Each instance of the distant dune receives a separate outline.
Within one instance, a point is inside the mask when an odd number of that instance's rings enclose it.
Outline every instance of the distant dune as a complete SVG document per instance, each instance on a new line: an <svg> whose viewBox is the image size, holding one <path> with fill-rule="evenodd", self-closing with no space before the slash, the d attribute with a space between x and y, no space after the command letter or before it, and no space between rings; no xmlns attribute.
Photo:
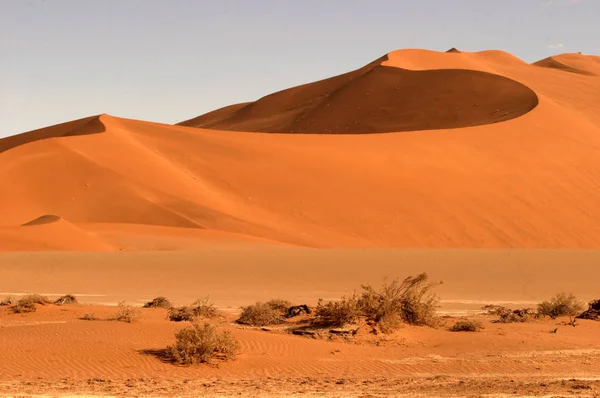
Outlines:
<svg viewBox="0 0 600 398"><path fill-rule="evenodd" d="M70 250L93 251L107 251L116 250L116 247L110 245L75 226L58 216L52 215L44 215L28 222L19 227L4 227L0 226L0 251L51 251Z"/></svg>
<svg viewBox="0 0 600 398"><path fill-rule="evenodd" d="M397 50L354 72L276 93L249 104L237 104L202 116L185 124L209 127L173 126L101 115L0 139L0 179L6 188L0 196L0 225L4 248L36 229L49 227L48 243L63 233L69 243L60 250L88 250L91 244L111 249L176 249L213 246L265 247L282 244L311 247L478 248L600 248L600 78L586 74L528 64L507 53L493 50L475 53ZM60 214L62 222L21 227L42 214ZM300 132L312 134L258 134L262 132ZM582 62L570 67L582 69Z"/></svg>
<svg viewBox="0 0 600 398"><path fill-rule="evenodd" d="M600 56L585 55L578 53L570 53L550 57L535 63L534 65L549 68L553 68L570 72L594 76L600 76Z"/></svg>

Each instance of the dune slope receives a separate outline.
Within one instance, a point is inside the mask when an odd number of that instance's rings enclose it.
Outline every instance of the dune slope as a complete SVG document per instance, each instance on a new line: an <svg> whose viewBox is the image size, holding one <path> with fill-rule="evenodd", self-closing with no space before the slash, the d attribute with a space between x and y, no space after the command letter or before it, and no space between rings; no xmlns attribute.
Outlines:
<svg viewBox="0 0 600 398"><path fill-rule="evenodd" d="M569 72L593 76L600 76L600 57L596 56L579 54L580 53L568 53L550 57L549 57L533 64L537 66L549 68L553 68Z"/></svg>
<svg viewBox="0 0 600 398"><path fill-rule="evenodd" d="M125 242L118 225L137 225L122 229L128 231L151 228L200 230L220 236L312 247L600 248L600 122L600 80L595 77L531 65L500 51L445 53L402 49L348 76L344 75L311 86L275 94L278 104L304 104L331 91L330 104L339 114L339 120L315 108L313 125L327 126L337 120L347 123L360 111L344 109L345 92L360 93L380 81L396 81L397 73L433 77L403 82L412 85L436 82L434 91L445 86L444 97L461 104L454 118L444 116L457 124L444 128L430 112L446 113L445 107L430 107L427 99L420 103L427 113L393 119L397 113L390 111L388 127L419 122L419 131L405 131L395 134L263 134L173 126L102 115L88 120L98 134L77 134L78 130L65 125L48 128L69 135L41 130L0 141L0 181L11 187L0 195L0 226L18 226L43 214L59 214L79 228L92 232L101 224L104 236L118 236L118 242ZM511 87L526 87L527 95L500 87L478 103L482 109L500 103L505 117L469 109L469 119L488 124L459 129L462 105L472 106L470 93L443 81L447 73L454 77L464 72L465 82L488 78ZM213 115L219 124L251 106L258 112L270 98L248 105L239 105ZM310 119L296 123L307 128ZM377 117L367 112L360 117Z"/></svg>
<svg viewBox="0 0 600 398"><path fill-rule="evenodd" d="M425 70L411 70L385 66L388 55L358 70L328 79L296 87L267 96L253 103L233 105L181 123L186 126L243 131L294 133L374 133L455 128L482 125L508 120L523 115L537 106L538 99L535 93L523 84L499 75L473 70L451 69Z"/></svg>

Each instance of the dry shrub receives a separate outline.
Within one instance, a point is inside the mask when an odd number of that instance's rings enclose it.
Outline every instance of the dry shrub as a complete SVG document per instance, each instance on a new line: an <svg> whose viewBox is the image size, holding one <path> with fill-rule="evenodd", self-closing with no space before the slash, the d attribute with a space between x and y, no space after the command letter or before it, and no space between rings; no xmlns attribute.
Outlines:
<svg viewBox="0 0 600 398"><path fill-rule="evenodd" d="M498 323L520 323L527 322L536 316L535 310L528 308L524 308L512 310L512 309L501 306L495 305L487 305L481 308L486 312L487 315L495 315L499 316Z"/></svg>
<svg viewBox="0 0 600 398"><path fill-rule="evenodd" d="M216 308L207 296L206 298L196 300L191 306L173 307L169 308L168 319L175 322L189 321L193 321L199 318L213 318L217 316Z"/></svg>
<svg viewBox="0 0 600 398"><path fill-rule="evenodd" d="M165 297L163 296L159 296L144 304L143 308L159 308L168 309L172 307L172 306L171 302Z"/></svg>
<svg viewBox="0 0 600 398"><path fill-rule="evenodd" d="M362 286L362 292L359 302L359 306L367 319L379 323L381 320L395 316L405 323L416 325L435 326L438 322L436 311L440 300L431 290L437 285L429 283L427 274L423 273L416 276L407 277L402 281L395 279L390 284L386 283L378 290L369 285Z"/></svg>
<svg viewBox="0 0 600 398"><path fill-rule="evenodd" d="M450 331L457 332L475 332L480 330L484 328L483 327L481 323L477 321L467 320L458 320L450 329Z"/></svg>
<svg viewBox="0 0 600 398"><path fill-rule="evenodd" d="M600 299L598 300L593 300L589 302L589 306L587 310L584 312L578 315L577 318L581 319L600 320Z"/></svg>
<svg viewBox="0 0 600 398"><path fill-rule="evenodd" d="M73 295L72 294L68 294L63 296L62 296L55 300L54 303L56 305L66 305L77 304L78 302L77 298Z"/></svg>
<svg viewBox="0 0 600 398"><path fill-rule="evenodd" d="M356 323L362 314L359 305L359 300L356 294L349 297L344 297L339 301L334 301L324 302L321 298L317 305L314 322L318 324L329 326L341 327L348 324Z"/></svg>
<svg viewBox="0 0 600 398"><path fill-rule="evenodd" d="M27 295L21 298L16 304L13 308L14 313L27 313L36 311L36 304L45 305L52 302L46 297L38 294L30 294L32 295Z"/></svg>
<svg viewBox="0 0 600 398"><path fill-rule="evenodd" d="M216 308L212 302L210 301L209 297L205 297L197 300L192 304L192 310L195 316L198 317L209 318L213 318L217 316L217 312Z"/></svg>
<svg viewBox="0 0 600 398"><path fill-rule="evenodd" d="M194 321L195 317L192 307L188 306L182 307L173 307L169 309L168 315L168 319L173 322Z"/></svg>
<svg viewBox="0 0 600 398"><path fill-rule="evenodd" d="M134 307L127 305L124 301L118 304L119 309L115 315L110 319L117 321L123 322L130 323L134 322L140 316L140 311Z"/></svg>
<svg viewBox="0 0 600 398"><path fill-rule="evenodd" d="M548 316L554 319L561 316L566 316L573 317L581 313L584 309L584 305L571 293L559 293L547 301L545 301L538 304L538 314L542 316Z"/></svg>
<svg viewBox="0 0 600 398"><path fill-rule="evenodd" d="M170 357L178 363L184 364L210 363L215 359L228 360L234 358L239 348L239 344L228 331L221 332L217 331L216 327L208 323L204 323L203 325L193 324L191 328L186 328L178 331L175 335L176 341L174 345L168 347L167 351Z"/></svg>
<svg viewBox="0 0 600 398"><path fill-rule="evenodd" d="M7 296L2 300L0 302L0 306L9 306L14 304L15 303L15 299L11 296Z"/></svg>
<svg viewBox="0 0 600 398"><path fill-rule="evenodd" d="M83 320L90 321L94 321L99 319L94 315L96 314L90 313L86 313L80 318Z"/></svg>
<svg viewBox="0 0 600 398"><path fill-rule="evenodd" d="M236 323L253 326L263 326L280 324L285 322L285 316L290 305L290 303L284 300L277 299L266 302L257 302L253 305L242 307L242 311L239 318L236 321Z"/></svg>
<svg viewBox="0 0 600 398"><path fill-rule="evenodd" d="M387 334L392 333L401 327L402 323L402 319L401 319L399 314L391 312L393 313L388 313L382 316L377 322L381 332Z"/></svg>

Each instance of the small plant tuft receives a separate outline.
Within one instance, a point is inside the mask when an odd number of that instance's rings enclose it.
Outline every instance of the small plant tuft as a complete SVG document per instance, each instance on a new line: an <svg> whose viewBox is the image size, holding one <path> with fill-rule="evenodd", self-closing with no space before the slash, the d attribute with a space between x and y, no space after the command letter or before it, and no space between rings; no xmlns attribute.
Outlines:
<svg viewBox="0 0 600 398"><path fill-rule="evenodd" d="M574 317L581 313L584 309L584 305L571 293L559 293L547 301L545 301L538 304L538 314L541 316L548 316L553 319L562 316Z"/></svg>
<svg viewBox="0 0 600 398"><path fill-rule="evenodd" d="M139 310L132 306L128 305L124 302L118 304L119 309L115 315L111 319L116 321L130 323L134 322L138 319L140 314Z"/></svg>
<svg viewBox="0 0 600 398"><path fill-rule="evenodd" d="M214 359L227 360L234 359L239 348L239 344L228 331L219 332L214 325L207 323L201 325L193 323L191 328L180 329L175 335L176 340L175 344L167 348L167 353L175 362L188 365L202 363L212 363Z"/></svg>
<svg viewBox="0 0 600 398"><path fill-rule="evenodd" d="M0 306L9 306L14 304L15 303L15 299L11 296L7 296L2 300L0 302Z"/></svg>
<svg viewBox="0 0 600 398"><path fill-rule="evenodd" d="M483 329L483 327L481 323L477 321L467 320L458 320L454 325L450 327L450 331L455 332L476 332L482 329Z"/></svg>
<svg viewBox="0 0 600 398"><path fill-rule="evenodd" d="M167 309L172 308L172 304L171 303L166 297L162 296L159 296L144 304L143 308L160 308Z"/></svg>
<svg viewBox="0 0 600 398"><path fill-rule="evenodd" d="M75 296L71 294L67 294L67 295L62 296L55 300L54 303L56 305L67 305L78 304L78 300Z"/></svg>
<svg viewBox="0 0 600 398"><path fill-rule="evenodd" d="M83 320L90 321L94 321L100 319L96 317L95 314L91 313L86 313L80 318Z"/></svg>

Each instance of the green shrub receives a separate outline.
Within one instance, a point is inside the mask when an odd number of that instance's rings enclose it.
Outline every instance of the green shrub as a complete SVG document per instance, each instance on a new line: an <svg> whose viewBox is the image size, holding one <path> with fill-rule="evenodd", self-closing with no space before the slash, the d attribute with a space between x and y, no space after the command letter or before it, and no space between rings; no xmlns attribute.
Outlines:
<svg viewBox="0 0 600 398"><path fill-rule="evenodd" d="M208 323L204 323L203 325L193 324L191 328L186 328L178 331L175 335L176 341L174 345L168 347L167 351L170 357L176 362L182 364L187 364L210 363L215 359L228 360L234 358L239 348L239 344L228 331L222 332L217 331L216 327Z"/></svg>

